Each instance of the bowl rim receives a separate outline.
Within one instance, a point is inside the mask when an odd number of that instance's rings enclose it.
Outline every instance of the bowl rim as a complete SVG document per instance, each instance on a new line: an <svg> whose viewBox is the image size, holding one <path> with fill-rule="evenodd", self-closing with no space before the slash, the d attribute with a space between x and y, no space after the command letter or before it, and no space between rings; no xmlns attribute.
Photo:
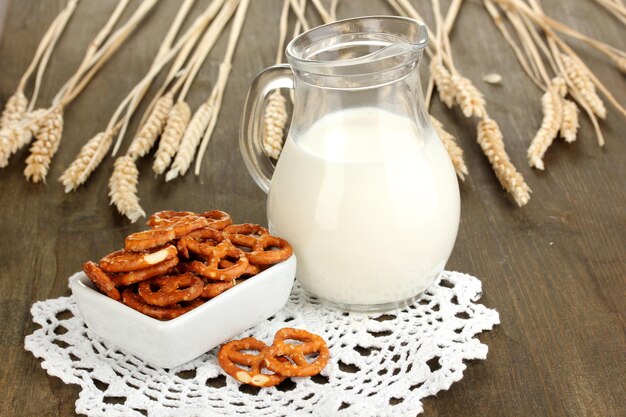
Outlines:
<svg viewBox="0 0 626 417"><path fill-rule="evenodd" d="M171 320L162 321L144 314L128 306L121 301L117 301L103 294L95 289L92 282L82 270L71 276L69 286L75 299L76 297L76 292L82 292L91 296L95 296L101 302L107 304L115 309L122 309L122 311L129 314L134 318L157 329L165 329L182 325L187 321L192 320L197 316L219 304L226 302L227 298L237 297L241 291L245 291L248 287L256 285L256 282L270 279L274 268L296 262L296 257L293 253L289 258L274 265L241 283L234 286L223 293L207 301L200 306Z"/></svg>

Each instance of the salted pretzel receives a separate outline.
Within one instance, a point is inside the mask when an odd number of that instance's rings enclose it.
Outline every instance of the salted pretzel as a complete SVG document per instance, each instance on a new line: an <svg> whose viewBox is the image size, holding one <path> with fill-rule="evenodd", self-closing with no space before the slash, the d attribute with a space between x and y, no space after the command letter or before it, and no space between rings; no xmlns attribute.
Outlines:
<svg viewBox="0 0 626 417"><path fill-rule="evenodd" d="M257 265L249 264L245 271L242 275L246 277L250 277L255 275L261 272L261 268ZM224 269L230 267L234 265L234 262L231 261L227 259L222 259L219 263L219 267Z"/></svg>
<svg viewBox="0 0 626 417"><path fill-rule="evenodd" d="M196 254L207 256L210 255L218 244L224 241L225 237L220 231L210 227L204 227L204 228L193 231L180 238L177 244L178 251L185 257L189 259L189 253L190 251Z"/></svg>
<svg viewBox="0 0 626 417"><path fill-rule="evenodd" d="M221 230L228 226L232 224L232 220L229 214L223 211L217 210L212 210L200 214L200 216L208 219L209 223L209 227L217 230Z"/></svg>
<svg viewBox="0 0 626 417"><path fill-rule="evenodd" d="M250 263L256 265L272 265L283 261L289 258L292 254L293 250L290 244L285 240L276 236L266 235L257 239L252 251L246 254Z"/></svg>
<svg viewBox="0 0 626 417"><path fill-rule="evenodd" d="M179 263L178 257L174 257L147 268L142 269L120 274L114 274L110 275L111 280L113 281L116 287L120 287L144 281L151 278L164 274L171 273Z"/></svg>
<svg viewBox="0 0 626 417"><path fill-rule="evenodd" d="M223 229L223 233L229 238L234 245L246 247L252 249L260 237L265 236L270 234L268 230L262 226L250 223L245 223L243 224L231 225Z"/></svg>
<svg viewBox="0 0 626 417"><path fill-rule="evenodd" d="M167 306L181 302L193 300L197 298L203 293L204 283L194 274L190 272L181 275L159 276L146 281L141 282L138 286L138 294L149 304L157 306Z"/></svg>
<svg viewBox="0 0 626 417"><path fill-rule="evenodd" d="M230 281L223 281L218 282L214 281L204 284L203 290L200 297L207 299L211 299L217 296L231 288L235 287L236 281L234 280Z"/></svg>
<svg viewBox="0 0 626 417"><path fill-rule="evenodd" d="M122 292L122 300L124 304L144 314L159 320L170 320L190 311L204 303L204 301L200 299L196 299L192 301L175 304L165 307L151 305L147 303L129 287Z"/></svg>
<svg viewBox="0 0 626 417"><path fill-rule="evenodd" d="M165 225L167 223L165 222L174 218L178 218L192 216L197 216L197 214L189 211L182 211L165 210L153 213L148 219L146 225L151 228L154 228Z"/></svg>
<svg viewBox="0 0 626 417"><path fill-rule="evenodd" d="M277 385L287 377L277 374L266 374L261 372L264 367L264 359L263 352L269 347L264 343L254 338L249 337L239 340L235 340L222 345L217 356L219 364L224 370L228 374L240 382L259 387L268 387ZM253 355L241 352L245 350L257 351L259 354ZM249 367L249 370L244 370L241 366Z"/></svg>
<svg viewBox="0 0 626 417"><path fill-rule="evenodd" d="M119 292L116 288L114 283L108 275L103 271L92 261L88 261L83 264L83 270L87 276L94 284L99 290L107 296L117 301L121 301L121 296Z"/></svg>
<svg viewBox="0 0 626 417"><path fill-rule="evenodd" d="M206 262L194 261L189 265L189 269L195 273L210 280L223 281L232 280L242 275L247 269L249 262L244 252L232 245L231 241L225 240L216 246L206 259ZM236 259L233 265L225 268L220 268L220 261L229 258Z"/></svg>
<svg viewBox="0 0 626 417"><path fill-rule="evenodd" d="M125 238L125 251L138 252L160 247L170 242L176 238L176 233L171 227L166 229L152 229L131 234Z"/></svg>
<svg viewBox="0 0 626 417"><path fill-rule="evenodd" d="M317 375L326 365L330 356L329 351L324 340L319 336L301 329L287 328L283 328L276 333L272 346L263 352L265 366L272 371L284 376L293 377L303 377ZM308 362L305 355L314 354L318 355L313 362ZM286 340L294 340L301 341L301 344L294 344L286 343ZM280 360L281 357L287 357L291 362L287 363Z"/></svg>
<svg viewBox="0 0 626 417"><path fill-rule="evenodd" d="M99 261L100 268L104 271L114 273L135 271L152 266L169 259L175 258L177 254L177 249L172 245L168 245L162 248L145 252L131 252L124 250L120 250L107 255Z"/></svg>

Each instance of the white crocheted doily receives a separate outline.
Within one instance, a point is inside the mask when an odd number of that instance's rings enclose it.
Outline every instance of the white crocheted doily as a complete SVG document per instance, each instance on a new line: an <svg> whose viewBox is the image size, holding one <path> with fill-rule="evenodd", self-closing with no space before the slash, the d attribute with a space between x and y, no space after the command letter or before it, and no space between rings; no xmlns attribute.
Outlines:
<svg viewBox="0 0 626 417"><path fill-rule="evenodd" d="M474 336L500 322L498 312L475 302L481 297L481 281L466 274L446 271L416 303L404 309L385 314L351 313L329 310L310 297L296 284L287 305L275 316L247 331L241 337L250 335L271 344L275 331L283 327L300 327L323 336L327 341L332 356L321 375L311 378L291 378L276 387L260 389L243 386L222 372L216 360L216 349L176 369L155 369L137 358L99 340L85 325L71 296L34 303L31 310L34 322L42 327L25 338L25 348L42 360L42 368L67 383L81 385L81 391L76 403L76 412L90 416L122 417L203 416L268 416L277 417L312 416L414 416L423 410L421 399L449 388L453 382L460 380L467 360L486 359L488 348Z"/></svg>

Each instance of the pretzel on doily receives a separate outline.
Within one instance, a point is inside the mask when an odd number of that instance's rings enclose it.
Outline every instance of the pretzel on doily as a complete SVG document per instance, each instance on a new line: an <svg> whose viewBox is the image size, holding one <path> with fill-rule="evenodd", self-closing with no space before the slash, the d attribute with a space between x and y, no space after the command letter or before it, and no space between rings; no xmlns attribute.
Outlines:
<svg viewBox="0 0 626 417"><path fill-rule="evenodd" d="M121 296L114 283L109 276L92 261L88 261L83 264L83 270L87 276L102 293L107 296L117 301L121 301Z"/></svg>
<svg viewBox="0 0 626 417"><path fill-rule="evenodd" d="M169 273L173 271L179 263L178 257L174 257L160 263L144 269L137 270L126 273L110 275L111 280L113 281L116 287L126 286L152 278L160 275Z"/></svg>
<svg viewBox="0 0 626 417"><path fill-rule="evenodd" d="M201 279L194 274L190 272L185 274L164 276L159 276L146 281L141 282L138 287L138 294L149 304L163 307L185 301L190 301L199 297L203 293L204 285Z"/></svg>
<svg viewBox="0 0 626 417"><path fill-rule="evenodd" d="M189 259L189 253L190 251L196 254L207 256L210 255L218 244L224 241L225 238L223 234L219 231L210 227L204 227L204 228L193 231L180 238L177 244L178 251L185 257Z"/></svg>
<svg viewBox="0 0 626 417"><path fill-rule="evenodd" d="M262 373L264 366L264 357L263 352L269 347L264 343L254 338L249 337L239 340L235 340L222 345L217 355L219 363L226 373L238 381L247 384L259 387L268 387L277 385L287 377L277 374L270 374ZM259 354L253 355L241 352L245 350L257 351ZM249 370L243 369L241 366L249 367Z"/></svg>
<svg viewBox="0 0 626 417"><path fill-rule="evenodd" d="M268 230L262 226L250 223L245 223L243 224L231 225L223 229L223 233L227 236L232 243L238 246L241 246L252 249L259 238L270 234Z"/></svg>
<svg viewBox="0 0 626 417"><path fill-rule="evenodd" d="M172 245L168 245L162 248L146 252L131 252L124 250L116 251L105 256L99 262L99 266L103 271L112 273L127 272L143 269L160 263L166 260L176 257L177 253L177 249Z"/></svg>
<svg viewBox="0 0 626 417"><path fill-rule="evenodd" d="M324 340L319 336L301 329L287 328L283 328L276 333L272 346L264 351L264 362L266 367L274 372L284 376L295 377L305 377L319 374L326 365L330 357L329 351ZM317 357L311 362L307 362L306 355L317 354ZM294 340L301 341L301 344L294 344L286 343L285 340ZM279 358L289 358L289 363L284 362Z"/></svg>
<svg viewBox="0 0 626 417"><path fill-rule="evenodd" d="M221 230L228 226L232 224L232 220L229 214L223 211L217 210L212 210L200 214L200 216L208 219L209 223L209 227L217 230Z"/></svg>
<svg viewBox="0 0 626 417"><path fill-rule="evenodd" d="M137 294L130 288L126 288L122 294L122 300L124 304L144 314L159 320L169 320L177 317L190 311L204 303L204 300L196 299L189 302L184 302L164 307L151 305L147 303Z"/></svg>
<svg viewBox="0 0 626 417"><path fill-rule="evenodd" d="M285 240L275 236L268 235L259 237L253 247L252 252L248 252L247 255L249 262L255 265L272 265L283 261L289 258L292 254L293 250L290 244Z"/></svg>
<svg viewBox="0 0 626 417"><path fill-rule="evenodd" d="M231 241L225 240L216 246L207 258L206 262L194 261L189 265L189 269L201 276L211 280L222 281L232 280L237 278L245 272L249 264L249 262L244 252L232 245ZM225 268L220 268L220 261L229 258L236 260L233 265Z"/></svg>

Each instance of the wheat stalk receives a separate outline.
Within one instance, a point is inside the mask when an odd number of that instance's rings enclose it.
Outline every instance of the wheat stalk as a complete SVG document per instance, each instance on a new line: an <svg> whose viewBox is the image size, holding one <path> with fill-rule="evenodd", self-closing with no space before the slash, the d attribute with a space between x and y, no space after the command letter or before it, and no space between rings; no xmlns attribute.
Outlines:
<svg viewBox="0 0 626 417"><path fill-rule="evenodd" d="M28 105L28 100L22 90L17 90L7 101L5 107L0 118L0 131L8 128L12 125L22 120L26 112Z"/></svg>
<svg viewBox="0 0 626 417"><path fill-rule="evenodd" d="M566 142L571 143L576 140L577 133L579 126L578 115L579 111L576 103L570 100L563 98L562 101L562 121L560 129L560 135Z"/></svg>
<svg viewBox="0 0 626 417"><path fill-rule="evenodd" d="M450 108L454 105L457 94L457 85L452 81L452 77L450 73L443 64L434 59L430 63L430 73L435 85L436 85L439 97L442 102L445 103L448 108Z"/></svg>
<svg viewBox="0 0 626 417"><path fill-rule="evenodd" d="M192 162L198 145L208 125L212 115L211 105L206 101L197 109L186 129L175 157L169 170L166 175L166 181L169 182L177 177L186 173Z"/></svg>
<svg viewBox="0 0 626 417"><path fill-rule="evenodd" d="M7 128L0 131L0 168L6 167L11 156L12 155L31 141L33 136L39 129L38 120L46 111L39 109L25 115L21 121Z"/></svg>
<svg viewBox="0 0 626 417"><path fill-rule="evenodd" d="M434 129L446 149L451 160L456 173L461 182L465 180L465 176L468 175L468 170L463 157L463 151L454 136L445 130L442 123L431 115L430 118Z"/></svg>
<svg viewBox="0 0 626 417"><path fill-rule="evenodd" d="M130 156L126 155L116 159L112 176L109 181L109 188L110 204L115 205L119 212L129 218L132 223L136 222L141 217L145 217L145 213L139 204L139 199L137 195L137 188L139 173L134 160Z"/></svg>
<svg viewBox="0 0 626 417"><path fill-rule="evenodd" d="M158 175L162 174L169 166L174 156L177 152L182 139L191 117L191 111L189 106L185 101L180 101L173 106L168 116L167 123L161 137L152 168L154 172Z"/></svg>
<svg viewBox="0 0 626 417"><path fill-rule="evenodd" d="M268 102L264 112L263 137L263 146L266 154L271 158L278 159L282 149L284 138L284 131L288 118L286 106L286 98L281 94L279 90L274 90L269 96Z"/></svg>
<svg viewBox="0 0 626 417"><path fill-rule="evenodd" d="M86 181L91 174L103 160L111 145L113 140L114 131L109 130L99 133L89 140L81 149L76 157L58 179L64 185L66 193L75 190Z"/></svg>
<svg viewBox="0 0 626 417"><path fill-rule="evenodd" d="M162 132L167 120L168 115L173 105L173 94L167 93L158 100L149 116L131 143L127 153L131 158L136 159L141 157L148 153Z"/></svg>
<svg viewBox="0 0 626 417"><path fill-rule="evenodd" d="M45 181L52 158L56 153L61 142L63 127L63 112L61 107L55 109L44 117L38 124L38 129L35 135L35 141L30 149L30 154L26 160L26 167L23 173L27 179L36 182Z"/></svg>
<svg viewBox="0 0 626 417"><path fill-rule="evenodd" d="M562 97L564 81L558 77L552 82L542 97L541 101L543 117L541 125L538 131L532 141L527 151L527 155L530 166L542 170L544 169L543 156L556 137L562 125L563 115L563 104Z"/></svg>
<svg viewBox="0 0 626 417"><path fill-rule="evenodd" d="M455 101L460 107L465 117L483 117L487 115L485 107L486 103L482 94L473 84L468 78L464 77L457 73L458 74L453 74L451 80L454 86L455 94Z"/></svg>
<svg viewBox="0 0 626 417"><path fill-rule="evenodd" d="M488 159L500 183L504 189L512 195L518 206L523 206L527 204L530 198L531 190L526 183L523 177L511 162L505 150L502 134L496 122L488 117L485 117L478 125L478 136L477 140L483 152Z"/></svg>
<svg viewBox="0 0 626 417"><path fill-rule="evenodd" d="M565 54L561 54L561 58L568 78L578 89L583 99L589 106L596 115L602 119L606 119L607 110L602 100L596 92L595 85L589 75L589 70L575 59Z"/></svg>

